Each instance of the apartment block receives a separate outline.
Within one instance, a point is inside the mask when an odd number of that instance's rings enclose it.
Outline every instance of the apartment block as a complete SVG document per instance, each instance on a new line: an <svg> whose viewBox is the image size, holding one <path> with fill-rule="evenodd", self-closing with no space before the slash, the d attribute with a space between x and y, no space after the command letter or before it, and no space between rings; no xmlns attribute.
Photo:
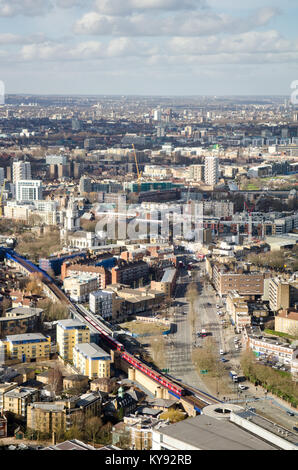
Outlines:
<svg viewBox="0 0 298 470"><path fill-rule="evenodd" d="M68 263L63 263L61 270L61 279L63 280L67 277L78 276L82 274L87 274L95 276L97 279L97 289L104 289L110 282L111 275L105 268L101 266L97 266L80 264L73 264L69 265Z"/></svg>
<svg viewBox="0 0 298 470"><path fill-rule="evenodd" d="M113 312L114 302L113 301L116 296L114 292L104 290L100 290L90 294L89 299L89 306L92 313L102 316L105 319L113 319Z"/></svg>
<svg viewBox="0 0 298 470"><path fill-rule="evenodd" d="M259 272L234 272L227 269L222 265L214 265L213 270L213 280L217 291L220 296L225 296L231 291L235 290L241 295L263 295L264 285L264 275Z"/></svg>
<svg viewBox="0 0 298 470"><path fill-rule="evenodd" d="M101 397L98 393L89 393L76 397L70 400L51 402L36 402L27 406L27 428L45 433L50 435L54 432L61 431L67 431L76 423L80 422L82 423L85 417L100 416L101 410Z"/></svg>
<svg viewBox="0 0 298 470"><path fill-rule="evenodd" d="M4 317L0 317L0 339L6 335L13 334L27 333L32 332L39 327L41 320L43 310L41 309L18 307L20 308L14 308L7 310Z"/></svg>
<svg viewBox="0 0 298 470"><path fill-rule="evenodd" d="M205 157L204 178L206 184L212 186L216 185L219 179L219 157L209 156Z"/></svg>
<svg viewBox="0 0 298 470"><path fill-rule="evenodd" d="M69 277L64 279L63 286L65 291L73 301L78 302L87 302L89 298L89 294L97 290L98 288L98 279L96 275L85 273L80 275Z"/></svg>
<svg viewBox="0 0 298 470"><path fill-rule="evenodd" d="M0 341L0 349L4 348L5 359L5 363L27 362L34 360L49 359L51 351L51 338L43 335L39 333L24 333L26 334L13 335L9 335L2 341Z"/></svg>
<svg viewBox="0 0 298 470"><path fill-rule="evenodd" d="M270 279L269 286L269 305L271 310L275 312L281 309L285 309L289 308L290 304L290 288L289 283L282 280L278 278Z"/></svg>
<svg viewBox="0 0 298 470"><path fill-rule="evenodd" d="M296 311L292 311L289 309L284 309L286 310L281 310L275 317L275 331L277 331L285 333L290 335L295 336L298 334L298 312Z"/></svg>
<svg viewBox="0 0 298 470"><path fill-rule="evenodd" d="M94 343L82 343L76 345L73 349L73 362L75 366L82 374L87 376L91 379L110 377L110 364L112 360L111 356L107 354L104 350Z"/></svg>
<svg viewBox="0 0 298 470"><path fill-rule="evenodd" d="M164 293L165 297L169 299L172 295L176 285L177 271L178 270L169 268L170 269L166 269L160 282L152 281L151 282L151 288Z"/></svg>
<svg viewBox="0 0 298 470"><path fill-rule="evenodd" d="M69 319L58 321L57 326L57 347L59 355L65 360L72 361L73 357L73 347L80 343L88 343L90 340L90 331L88 327L83 323L80 322L80 321Z"/></svg>
<svg viewBox="0 0 298 470"><path fill-rule="evenodd" d="M148 278L149 274L149 267L146 262L141 261L136 262L128 263L123 262L118 266L111 269L111 283L114 284L120 283L136 287L136 285L141 283L145 283Z"/></svg>
<svg viewBox="0 0 298 470"><path fill-rule="evenodd" d="M256 335L250 332L249 328L247 328L243 331L245 332L244 337L247 343L247 346L251 348L256 354L284 364L291 364L294 357L297 357L298 352L298 348L287 343L279 339L272 337L267 337L260 335Z"/></svg>
<svg viewBox="0 0 298 470"><path fill-rule="evenodd" d="M3 394L3 409L10 412L22 417L26 418L27 414L27 408L28 404L39 400L39 390L29 387L24 387L20 386L12 389Z"/></svg>

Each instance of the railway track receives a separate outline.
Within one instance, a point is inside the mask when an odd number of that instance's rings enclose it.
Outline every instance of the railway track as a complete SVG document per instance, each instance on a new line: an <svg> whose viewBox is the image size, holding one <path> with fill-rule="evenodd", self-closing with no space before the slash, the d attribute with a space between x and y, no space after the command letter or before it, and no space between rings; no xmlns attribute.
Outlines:
<svg viewBox="0 0 298 470"><path fill-rule="evenodd" d="M51 290L58 300L68 305L71 312L82 317L83 320L90 324L98 330L102 338L109 347L121 351L121 355L127 359L125 359L144 373L160 383L163 386L169 389L172 394L178 393L178 397L181 398L194 407L196 411L201 412L201 409L210 404L222 403L219 400L204 392L179 381L172 377L154 370L150 368L139 359L136 358L126 351L124 349L123 345L110 336L111 331L108 326L99 321L87 312L76 306L56 284L52 278L45 272L26 259L11 250L7 250L6 255L13 260L24 267L30 273L37 273L41 275L42 282Z"/></svg>

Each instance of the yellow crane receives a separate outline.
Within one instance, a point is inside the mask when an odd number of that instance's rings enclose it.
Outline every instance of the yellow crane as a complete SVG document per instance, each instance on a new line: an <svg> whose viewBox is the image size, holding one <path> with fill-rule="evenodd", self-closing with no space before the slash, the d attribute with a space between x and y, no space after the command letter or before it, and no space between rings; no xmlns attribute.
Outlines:
<svg viewBox="0 0 298 470"><path fill-rule="evenodd" d="M3 199L3 195L5 187L6 180L4 178L3 184L1 189L0 202L0 217L4 216L3 215L3 205L2 203Z"/></svg>
<svg viewBox="0 0 298 470"><path fill-rule="evenodd" d="M140 188L141 180L140 182L141 177L141 173L140 173L138 164L136 152L134 144L132 144L134 155L136 165L138 181L138 193L140 192Z"/></svg>

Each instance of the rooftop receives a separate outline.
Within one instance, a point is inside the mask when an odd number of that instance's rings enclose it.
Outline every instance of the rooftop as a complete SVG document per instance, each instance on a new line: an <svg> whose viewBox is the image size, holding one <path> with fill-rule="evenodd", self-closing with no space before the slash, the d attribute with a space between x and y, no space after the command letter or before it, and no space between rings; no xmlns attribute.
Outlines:
<svg viewBox="0 0 298 470"><path fill-rule="evenodd" d="M200 415L193 418L189 418L185 420L162 428L159 432L163 435L192 446L197 449L206 450L272 450L277 449L272 445L268 444L261 439L240 428L233 423L219 420L204 415Z"/></svg>
<svg viewBox="0 0 298 470"><path fill-rule="evenodd" d="M98 346L97 344L93 343L80 343L75 346L76 351L77 351L85 356L85 357L90 358L96 360L96 359L101 360L111 360L111 356L105 351Z"/></svg>

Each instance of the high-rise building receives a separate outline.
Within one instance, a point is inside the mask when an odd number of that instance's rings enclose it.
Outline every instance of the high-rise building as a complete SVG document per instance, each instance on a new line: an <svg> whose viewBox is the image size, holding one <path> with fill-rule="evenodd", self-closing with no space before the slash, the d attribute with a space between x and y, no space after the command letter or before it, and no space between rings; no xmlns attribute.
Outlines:
<svg viewBox="0 0 298 470"><path fill-rule="evenodd" d="M216 185L219 179L219 158L214 156L209 156L205 158L204 177L206 185L212 185L210 186Z"/></svg>
<svg viewBox="0 0 298 470"><path fill-rule="evenodd" d="M96 139L94 138L86 138L84 141L84 149L89 150L94 150L96 147Z"/></svg>
<svg viewBox="0 0 298 470"><path fill-rule="evenodd" d="M282 280L278 278L272 278L269 283L269 306L272 311L277 311L283 308L284 309L289 308L290 304L290 288L289 283Z"/></svg>
<svg viewBox="0 0 298 470"><path fill-rule="evenodd" d="M19 201L30 201L41 200L42 198L42 181L38 180L18 180L16 184L16 200Z"/></svg>
<svg viewBox="0 0 298 470"><path fill-rule="evenodd" d="M31 180L31 166L30 162L26 162L18 161L17 162L13 162L13 183L17 184L17 181L24 180Z"/></svg>
<svg viewBox="0 0 298 470"><path fill-rule="evenodd" d="M161 119L161 110L159 109L155 109L153 113L153 120L156 121L160 121Z"/></svg>
<svg viewBox="0 0 298 470"><path fill-rule="evenodd" d="M5 177L5 173L4 168L0 168L0 186L2 186L4 182Z"/></svg>
<svg viewBox="0 0 298 470"><path fill-rule="evenodd" d="M52 164L59 165L66 165L68 162L68 157L65 155L47 155L46 158L46 164L49 165L54 165Z"/></svg>
<svg viewBox="0 0 298 470"><path fill-rule="evenodd" d="M80 191L81 194L86 193L88 193L92 191L92 183L91 179L85 176L82 176L80 179L79 187Z"/></svg>
<svg viewBox="0 0 298 470"><path fill-rule="evenodd" d="M80 119L74 118L72 120L72 130L75 131L80 131L81 127L81 124L79 120Z"/></svg>

